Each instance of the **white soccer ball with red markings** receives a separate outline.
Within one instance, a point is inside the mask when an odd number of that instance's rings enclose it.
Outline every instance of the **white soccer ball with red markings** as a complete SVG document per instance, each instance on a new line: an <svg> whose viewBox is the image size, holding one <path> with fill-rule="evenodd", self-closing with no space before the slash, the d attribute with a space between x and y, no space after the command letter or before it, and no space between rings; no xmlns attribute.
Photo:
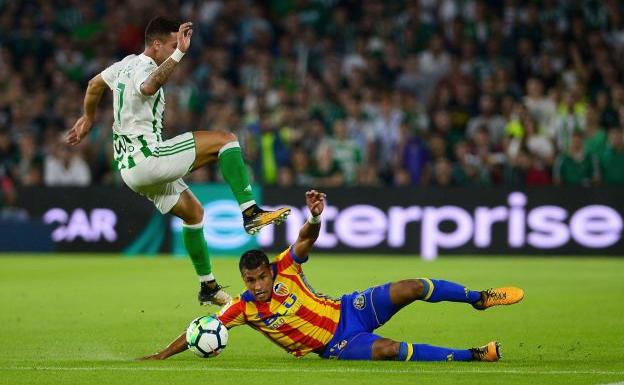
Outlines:
<svg viewBox="0 0 624 385"><path fill-rule="evenodd" d="M215 357L221 353L226 347L228 339L228 330L214 315L199 317L193 320L187 329L186 335L186 339L189 349L198 356L204 358L210 358Z"/></svg>

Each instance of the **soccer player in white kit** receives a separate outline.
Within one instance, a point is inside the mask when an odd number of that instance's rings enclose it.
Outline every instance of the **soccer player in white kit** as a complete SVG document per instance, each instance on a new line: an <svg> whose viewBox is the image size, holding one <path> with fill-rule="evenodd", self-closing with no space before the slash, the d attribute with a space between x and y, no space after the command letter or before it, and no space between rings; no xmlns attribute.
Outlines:
<svg viewBox="0 0 624 385"><path fill-rule="evenodd" d="M216 281L212 271L207 245L203 233L203 207L182 179L187 174L207 164L218 161L220 170L238 202L242 212L245 230L252 235L267 224L282 222L291 211L286 207L272 212L263 210L256 205L238 141L234 134L217 130L187 132L167 140L162 139L163 117L165 101L163 86L187 51L192 37L192 22L181 24L170 18L159 16L151 20L145 29L145 51L139 55L130 55L110 66L89 81L84 100L84 112L67 134L67 142L75 146L87 135L93 124L97 106L106 88L113 90L114 117L113 130L114 164L128 187L151 200L161 213L171 213L183 220L183 237L186 250L191 258L200 282L199 302L203 305L212 304L225 305L231 298Z"/></svg>

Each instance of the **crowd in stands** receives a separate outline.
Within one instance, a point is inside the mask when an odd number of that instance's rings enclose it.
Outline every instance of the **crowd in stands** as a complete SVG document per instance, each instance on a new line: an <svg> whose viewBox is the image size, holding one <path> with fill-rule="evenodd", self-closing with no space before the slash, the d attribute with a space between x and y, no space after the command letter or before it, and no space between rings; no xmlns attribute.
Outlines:
<svg viewBox="0 0 624 385"><path fill-rule="evenodd" d="M195 22L191 48L166 85L165 132L168 138L189 130L222 129L237 133L255 182L270 186L456 186L623 185L624 177L624 3L620 1L414 0L410 1L356 0L290 0L252 1L238 0L96 1L0 0L0 185L3 199L11 199L14 186L120 184L119 174L112 169L112 108L110 91L102 101L94 129L79 147L68 147L61 137L81 114L84 91L89 79L117 60L144 49L144 27L153 16L167 14ZM205 168L190 175L192 183L220 180L218 169Z"/></svg>

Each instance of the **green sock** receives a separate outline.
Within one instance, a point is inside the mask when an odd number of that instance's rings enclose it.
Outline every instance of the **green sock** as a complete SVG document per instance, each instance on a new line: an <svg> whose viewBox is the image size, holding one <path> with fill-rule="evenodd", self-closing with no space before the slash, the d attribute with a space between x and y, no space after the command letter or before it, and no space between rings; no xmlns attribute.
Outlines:
<svg viewBox="0 0 624 385"><path fill-rule="evenodd" d="M242 210L244 210L252 206L255 202L253 198L252 189L249 180L246 167L244 163L240 146L237 142L232 142L225 145L219 152L219 166L222 174L225 180L228 184Z"/></svg>
<svg viewBox="0 0 624 385"><path fill-rule="evenodd" d="M203 224L197 225L184 225L182 230L184 245L191 259L198 276L207 276L211 275L211 264L207 244L203 232Z"/></svg>

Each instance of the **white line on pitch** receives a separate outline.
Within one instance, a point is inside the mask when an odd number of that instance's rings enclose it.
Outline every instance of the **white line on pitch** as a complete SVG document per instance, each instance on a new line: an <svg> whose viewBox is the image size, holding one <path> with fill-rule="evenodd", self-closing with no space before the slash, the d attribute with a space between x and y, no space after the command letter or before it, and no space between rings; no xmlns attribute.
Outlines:
<svg viewBox="0 0 624 385"><path fill-rule="evenodd" d="M47 371L143 371L182 372L207 371L240 372L274 372L287 373L291 372L324 373L342 373L346 372L355 373L411 374L427 373L450 374L525 374L552 375L624 375L624 371L608 371L598 370L594 371L590 370L583 371L575 370L560 370L544 371L513 369L489 370L470 369L468 370L445 370L447 369L436 370L432 369L418 370L366 369L354 368L317 368L313 369L297 368L258 368L224 367L208 366L204 368L149 367L84 367L17 366L13 367L0 367L0 371L34 371L38 370ZM623 382L604 385L624 385Z"/></svg>

